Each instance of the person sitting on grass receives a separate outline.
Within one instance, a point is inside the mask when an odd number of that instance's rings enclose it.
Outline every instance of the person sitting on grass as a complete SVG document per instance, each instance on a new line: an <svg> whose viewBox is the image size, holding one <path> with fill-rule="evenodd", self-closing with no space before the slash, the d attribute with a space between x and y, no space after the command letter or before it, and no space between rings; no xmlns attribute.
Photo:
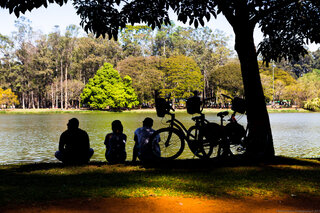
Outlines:
<svg viewBox="0 0 320 213"><path fill-rule="evenodd" d="M89 137L86 131L79 128L79 122L77 118L73 118L69 120L67 125L68 129L61 134L59 144L59 151L56 151L55 156L56 158L66 164L83 164L88 163L94 152L93 148L90 148Z"/></svg>
<svg viewBox="0 0 320 213"><path fill-rule="evenodd" d="M127 154L125 148L127 137L123 132L123 127L121 121L117 120L112 121L112 130L113 132L106 135L104 143L106 145L106 149L105 156L107 161L112 164L120 163L124 163L126 159Z"/></svg>
<svg viewBox="0 0 320 213"><path fill-rule="evenodd" d="M153 119L152 119L148 117L144 119L143 123L143 127L141 127L135 130L134 135L134 139L135 143L133 151L133 157L132 162L136 162L137 156L142 162L146 163L153 162L159 157L160 157L160 148L158 143L153 143L149 141L150 136L156 131L152 129L153 123ZM160 139L159 135L158 135L155 140L160 141Z"/></svg>

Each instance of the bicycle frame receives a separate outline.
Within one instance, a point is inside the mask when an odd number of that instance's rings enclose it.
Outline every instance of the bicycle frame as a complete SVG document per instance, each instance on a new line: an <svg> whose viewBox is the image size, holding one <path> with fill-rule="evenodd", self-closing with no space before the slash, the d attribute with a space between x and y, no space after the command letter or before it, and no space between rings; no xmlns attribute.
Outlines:
<svg viewBox="0 0 320 213"><path fill-rule="evenodd" d="M168 123L169 123L169 127L171 128L175 128L179 130L179 131L184 134L181 134L184 136L185 140L187 140L187 136L186 135L188 134L186 134L188 130L187 129L182 123L183 122L181 122L175 118L175 114L173 113L169 113L167 114L171 116L171 117L172 118L165 122Z"/></svg>

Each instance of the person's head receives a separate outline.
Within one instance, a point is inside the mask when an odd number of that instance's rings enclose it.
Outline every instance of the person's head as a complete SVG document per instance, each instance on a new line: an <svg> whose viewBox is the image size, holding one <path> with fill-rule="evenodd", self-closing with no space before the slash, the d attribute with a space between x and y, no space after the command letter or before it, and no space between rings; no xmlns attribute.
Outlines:
<svg viewBox="0 0 320 213"><path fill-rule="evenodd" d="M146 117L143 122L143 126L149 128L151 128L153 125L153 119L149 117Z"/></svg>
<svg viewBox="0 0 320 213"><path fill-rule="evenodd" d="M121 133L123 132L123 128L122 124L120 120L114 120L112 123L112 131L115 133Z"/></svg>
<svg viewBox="0 0 320 213"><path fill-rule="evenodd" d="M79 120L77 118L73 118L71 119L70 119L67 125L68 127L68 129L73 130L73 129L77 129L79 126Z"/></svg>

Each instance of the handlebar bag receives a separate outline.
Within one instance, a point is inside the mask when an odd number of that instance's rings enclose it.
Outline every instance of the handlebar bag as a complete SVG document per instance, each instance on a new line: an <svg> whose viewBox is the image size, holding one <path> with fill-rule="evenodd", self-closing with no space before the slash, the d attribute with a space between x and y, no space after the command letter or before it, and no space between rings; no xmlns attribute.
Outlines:
<svg viewBox="0 0 320 213"><path fill-rule="evenodd" d="M232 105L231 109L234 111L242 114L245 113L246 110L245 101L244 99L237 97L235 97L232 101Z"/></svg>
<svg viewBox="0 0 320 213"><path fill-rule="evenodd" d="M200 97L191 97L187 99L186 103L187 113L190 114L200 113L200 109L201 105Z"/></svg>
<svg viewBox="0 0 320 213"><path fill-rule="evenodd" d="M170 107L164 98L156 98L155 102L157 115L159 117L163 117L169 112L170 108Z"/></svg>

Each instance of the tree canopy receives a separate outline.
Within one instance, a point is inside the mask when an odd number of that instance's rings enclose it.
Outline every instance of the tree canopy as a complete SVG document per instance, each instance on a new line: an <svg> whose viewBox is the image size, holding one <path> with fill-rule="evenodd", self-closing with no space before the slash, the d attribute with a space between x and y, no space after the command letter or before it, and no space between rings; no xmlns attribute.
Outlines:
<svg viewBox="0 0 320 213"><path fill-rule="evenodd" d="M132 26L135 23L145 23L153 29L156 27L160 28L163 23L170 24L169 13L170 8L178 15L178 20L186 23L193 24L196 28L200 25L204 26L207 21L221 13L225 16L231 25L235 28L240 28L245 23L251 28L257 24L261 27L265 40L259 45L259 50L267 61L279 59L283 57L288 58L295 58L302 53L306 53L303 45L310 42L320 43L319 35L320 31L318 24L320 19L319 15L320 9L320 2L313 0L248 0L244 1L232 0L219 1L217 0L185 0L179 1L163 0L159 1L137 0L130 1L116 0L90 1L70 0L77 10L77 14L81 16L81 24L86 32L93 32L97 37L101 35L117 38L119 28L125 28L129 22ZM46 7L50 4L54 3L60 5L66 4L69 0L34 0L18 1L8 0L6 1L1 1L0 6L7 9L18 17L26 12L42 6Z"/></svg>
<svg viewBox="0 0 320 213"><path fill-rule="evenodd" d="M19 104L19 102L16 95L9 89L3 90L1 87L0 90L0 108L4 108L15 107L15 105Z"/></svg>
<svg viewBox="0 0 320 213"><path fill-rule="evenodd" d="M116 69L121 73L119 74L123 77L127 75L131 77L133 82L132 85L136 92L140 103L154 103L154 90L159 90L162 86L163 77L163 73L160 69L160 58L155 56L145 57L140 56L138 57L129 57L123 60L118 63Z"/></svg>
<svg viewBox="0 0 320 213"><path fill-rule="evenodd" d="M161 91L165 94L171 94L173 98L187 98L192 96L194 90L202 91L203 87L203 77L199 67L193 59L185 56L179 55L181 56L176 56L165 59L162 63L162 67L164 72L164 78L166 78L164 87Z"/></svg>
<svg viewBox="0 0 320 213"><path fill-rule="evenodd" d="M138 104L137 97L131 85L132 83L130 76L126 76L122 79L117 70L113 69L112 65L106 62L96 73L94 77L89 79L89 81L86 85L81 95L81 100L82 104L87 104L90 108L95 109L110 109L131 108Z"/></svg>

